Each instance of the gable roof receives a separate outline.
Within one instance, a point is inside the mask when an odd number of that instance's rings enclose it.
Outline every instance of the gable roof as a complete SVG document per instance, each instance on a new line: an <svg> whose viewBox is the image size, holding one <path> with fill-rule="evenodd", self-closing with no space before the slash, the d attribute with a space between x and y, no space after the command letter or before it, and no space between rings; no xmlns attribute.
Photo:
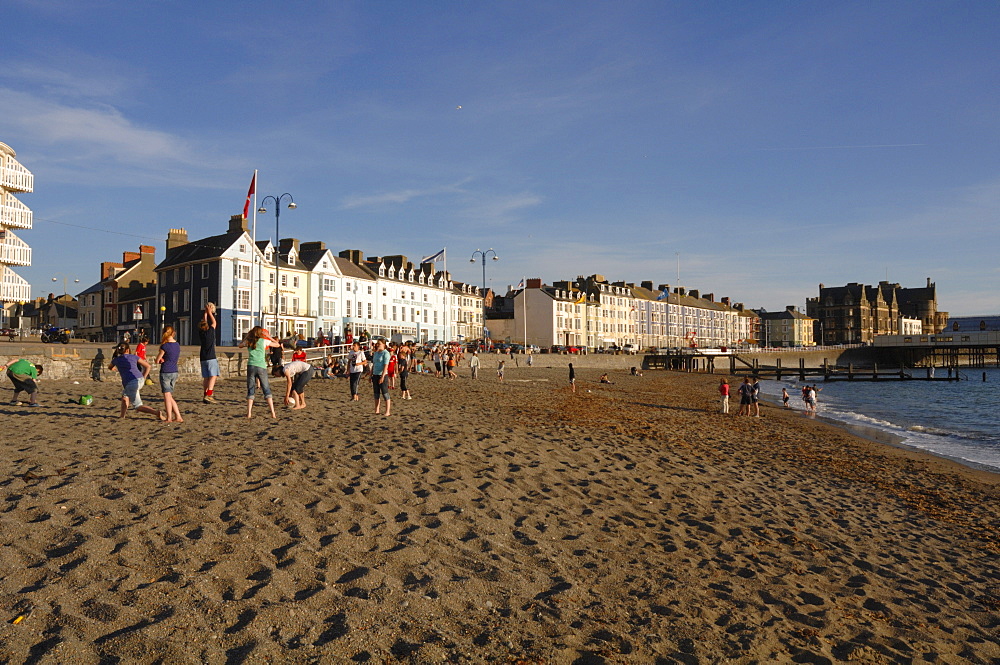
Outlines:
<svg viewBox="0 0 1000 665"><path fill-rule="evenodd" d="M239 240L248 236L244 231L238 231L212 236L191 242L168 250L165 259L155 267L155 271L160 272L177 266L219 258Z"/></svg>

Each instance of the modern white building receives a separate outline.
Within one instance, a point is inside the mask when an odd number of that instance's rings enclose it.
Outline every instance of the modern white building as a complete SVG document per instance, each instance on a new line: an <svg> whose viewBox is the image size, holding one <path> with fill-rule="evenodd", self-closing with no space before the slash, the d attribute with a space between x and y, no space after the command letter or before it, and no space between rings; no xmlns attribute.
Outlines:
<svg viewBox="0 0 1000 665"><path fill-rule="evenodd" d="M14 305L28 302L31 298L29 283L10 266L30 266L32 257L31 248L12 229L31 229L33 220L32 211L15 197L14 193L29 193L33 191L33 174L17 161L15 151L0 141L0 306L0 327L11 326L9 315Z"/></svg>

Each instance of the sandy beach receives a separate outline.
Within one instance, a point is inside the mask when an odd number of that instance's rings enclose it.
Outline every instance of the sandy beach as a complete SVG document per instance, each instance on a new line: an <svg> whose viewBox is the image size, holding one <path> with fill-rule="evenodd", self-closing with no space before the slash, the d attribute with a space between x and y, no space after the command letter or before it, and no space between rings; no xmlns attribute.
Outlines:
<svg viewBox="0 0 1000 665"><path fill-rule="evenodd" d="M280 409L274 422L259 405L247 422L242 381L220 381L216 404L202 404L199 380L183 377L176 392L186 423L165 425L145 416L118 420L118 381L45 381L39 409L8 405L10 392L2 394L0 460L0 662L9 663L753 663L1000 663L1000 522L998 477L922 454L861 439L825 423L767 405L760 420L719 414L715 389L718 377L648 372L641 378L613 370L610 385L596 384L600 370L579 370L576 395L567 386L565 368L508 368L501 386L489 361L477 381L412 377L413 401L394 400L392 417L374 417L370 386L354 404L344 380L310 382L307 410ZM158 386L143 390L148 406L161 406ZM96 396L92 407L72 403L83 392Z"/></svg>

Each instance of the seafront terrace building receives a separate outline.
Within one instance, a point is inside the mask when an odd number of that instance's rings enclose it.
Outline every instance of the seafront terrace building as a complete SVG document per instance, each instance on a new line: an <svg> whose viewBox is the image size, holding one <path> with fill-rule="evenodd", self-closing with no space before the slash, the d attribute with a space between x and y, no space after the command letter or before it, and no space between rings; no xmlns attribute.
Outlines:
<svg viewBox="0 0 1000 665"><path fill-rule="evenodd" d="M116 341L126 331L141 330L152 338L155 319L155 247L142 245L137 252L124 251L121 262L106 261L100 264L100 280L76 295L78 306L77 337L91 341Z"/></svg>
<svg viewBox="0 0 1000 665"><path fill-rule="evenodd" d="M32 251L29 245L19 238L13 229L32 229L33 212L13 194L33 192L34 175L17 161L15 151L0 141L0 327L12 327L11 314L15 309L24 310L19 306L31 300L30 284L10 266L31 266Z"/></svg>
<svg viewBox="0 0 1000 665"><path fill-rule="evenodd" d="M528 279L524 289L510 289L490 311L489 327L497 332L492 337L542 346L586 346L592 349L624 346L630 344L637 349L686 346L713 347L745 346L756 343L755 326L758 318L738 303L733 305L727 297L716 302L713 294L701 295L698 291L661 284L655 290L651 281L638 286L624 282L609 282L599 274L573 281L558 281L548 286L538 278Z"/></svg>
<svg viewBox="0 0 1000 665"><path fill-rule="evenodd" d="M760 310L758 314L761 320L764 345L770 347L793 347L814 346L814 321L795 306L790 304L783 311L771 312Z"/></svg>

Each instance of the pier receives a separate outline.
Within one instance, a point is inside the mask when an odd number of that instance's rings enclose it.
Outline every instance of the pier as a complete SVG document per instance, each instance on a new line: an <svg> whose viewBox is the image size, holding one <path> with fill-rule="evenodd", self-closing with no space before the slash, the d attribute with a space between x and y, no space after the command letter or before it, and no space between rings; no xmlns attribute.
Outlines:
<svg viewBox="0 0 1000 665"><path fill-rule="evenodd" d="M729 351L689 349L682 349L675 353L645 355L643 362L643 369L667 369L675 371L717 373L720 359L728 359L728 374L734 376L751 376L762 379L797 379L801 381L820 379L825 382L844 381L954 381L963 379L956 366L937 368L930 366L917 368L901 366L887 367L874 363L865 366L851 364L843 365L832 364L825 357L820 367L807 367L804 358L798 358L798 366L783 366L781 358L774 358L774 364L762 364L759 359Z"/></svg>

